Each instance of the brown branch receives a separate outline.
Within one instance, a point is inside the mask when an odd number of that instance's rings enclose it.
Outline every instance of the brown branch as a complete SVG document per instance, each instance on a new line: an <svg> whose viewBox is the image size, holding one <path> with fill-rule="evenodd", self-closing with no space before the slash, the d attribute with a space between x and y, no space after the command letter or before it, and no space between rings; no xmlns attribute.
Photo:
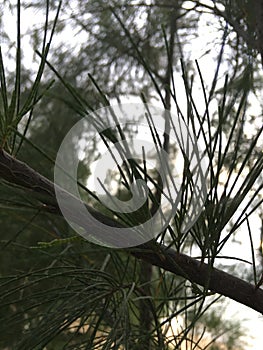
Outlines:
<svg viewBox="0 0 263 350"><path fill-rule="evenodd" d="M184 254L178 253L171 249L153 242L150 242L138 247L127 249L132 255L144 261L186 278L195 283L205 287L214 292L226 296L263 314L263 290L257 288L253 285L223 271L215 268L211 268L208 264L202 263ZM54 184L24 163L12 157L2 150L0 150L0 177L9 183L18 185L40 195L44 208L49 211L61 215L58 205L56 201ZM122 226L114 220L94 210L93 208L86 206L93 216L105 224L111 226ZM68 198L72 201L72 195L62 189L58 189Z"/></svg>

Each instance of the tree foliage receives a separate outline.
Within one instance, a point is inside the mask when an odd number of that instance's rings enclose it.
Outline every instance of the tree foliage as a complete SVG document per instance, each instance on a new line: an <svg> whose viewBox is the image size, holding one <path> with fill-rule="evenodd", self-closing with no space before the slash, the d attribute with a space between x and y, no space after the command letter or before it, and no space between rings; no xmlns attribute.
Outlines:
<svg viewBox="0 0 263 350"><path fill-rule="evenodd" d="M16 47L15 72L7 71L3 53L0 58L1 95L0 114L1 242L0 304L1 308L0 347L20 349L176 349L184 348L243 349L242 326L235 322L225 322L221 313L222 294L263 314L263 293L260 287L260 265L255 256L254 247L257 234L251 227L252 218L261 214L262 194L262 113L251 115L251 97L260 96L262 41L261 17L263 6L260 1L253 1L253 7L246 1L209 1L142 2L68 1L57 3L52 1L16 4L12 8L17 14L17 42L8 44ZM63 138L73 125L83 117L91 126L90 112L117 102L130 95L140 96L143 102L150 103L154 99L168 111L175 110L193 132L195 138L204 145L203 155L207 160L207 193L200 215L191 227L184 229L191 210L191 198L197 191L192 185L192 175L186 153L182 161L183 174L181 198L176 214L157 238L139 246L115 250L92 243L77 235L64 219L57 201L53 179L54 160ZM131 195L131 182L145 179L150 195L142 207L132 214L121 215L105 207L87 186L91 163L99 157L99 137L108 147L130 137L136 130L129 128L108 129L95 136L90 130L82 137L93 141L87 154L79 163L78 182L84 204L96 219L108 226L126 228L154 215L161 203L164 186L159 175L162 163L158 161L161 148L169 153L173 162L178 155L169 138L174 126L166 115L164 131L158 134L155 122L149 118L148 128L156 149L155 169L148 168L145 159L124 160L113 173L112 181L119 182L118 197L127 200ZM206 73L190 59L189 44L196 39L202 17L217 22L219 49L211 84L206 82ZM242 268L234 269L222 264L222 251L231 244L239 229L244 227L251 241L251 262L245 261L241 255L224 257ZM39 65L36 74L23 67L23 43L29 32ZM20 30L21 13L29 11L43 15L43 26L30 27L24 37ZM75 34L76 44L62 39L68 28ZM177 89L176 72L182 73L184 95ZM196 86L200 87L203 103L200 107L196 96ZM52 42L57 34L62 38L56 47ZM251 272L239 277L247 264ZM69 201L73 197L64 190L63 194ZM106 124L97 114L97 123Z"/></svg>

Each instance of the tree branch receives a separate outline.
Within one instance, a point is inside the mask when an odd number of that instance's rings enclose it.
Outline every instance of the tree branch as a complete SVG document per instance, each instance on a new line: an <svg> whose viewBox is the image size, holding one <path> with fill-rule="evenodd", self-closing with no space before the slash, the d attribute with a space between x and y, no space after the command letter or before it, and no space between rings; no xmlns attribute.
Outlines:
<svg viewBox="0 0 263 350"><path fill-rule="evenodd" d="M164 246L151 241L138 247L126 249L137 258L175 274L179 275L216 293L226 296L263 314L263 290L257 288L253 285L227 273L221 270L214 268L191 257L177 252ZM50 181L24 163L12 157L3 150L0 150L0 177L9 183L18 185L33 192L40 196L40 200L43 204L43 209L62 216L56 200L55 193L55 185ZM96 219L107 225L123 227L121 224L86 205L87 208ZM58 189L63 192L65 198L72 200L73 196L59 187Z"/></svg>

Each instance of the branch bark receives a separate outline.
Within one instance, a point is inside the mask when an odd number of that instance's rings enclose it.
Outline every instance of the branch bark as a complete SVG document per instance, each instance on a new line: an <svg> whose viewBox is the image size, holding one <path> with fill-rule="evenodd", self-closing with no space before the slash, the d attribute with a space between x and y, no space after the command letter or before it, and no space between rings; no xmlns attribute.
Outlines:
<svg viewBox="0 0 263 350"><path fill-rule="evenodd" d="M175 274L188 279L192 282L207 288L211 291L226 296L263 314L263 290L257 288L253 285L221 270L214 268L191 257L177 252L160 244L151 241L138 247L127 249L133 256L137 258ZM55 214L62 215L56 200L55 191L55 185L50 181L24 163L12 157L3 150L0 150L0 177L4 180L12 184L18 185L33 192L39 197L44 209ZM109 226L122 226L121 224L86 205L91 214L98 220ZM58 189L63 192L66 198L72 199L72 195L62 189Z"/></svg>

